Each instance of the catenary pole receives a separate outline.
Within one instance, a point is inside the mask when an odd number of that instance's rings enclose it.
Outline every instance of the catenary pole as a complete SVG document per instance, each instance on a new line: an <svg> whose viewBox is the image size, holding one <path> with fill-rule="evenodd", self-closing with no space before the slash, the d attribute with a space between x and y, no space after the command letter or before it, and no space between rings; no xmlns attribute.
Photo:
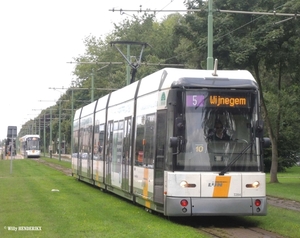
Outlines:
<svg viewBox="0 0 300 238"><path fill-rule="evenodd" d="M213 6L213 0L209 0L208 5L208 40L207 45L208 43L207 56L207 70L213 70Z"/></svg>
<svg viewBox="0 0 300 238"><path fill-rule="evenodd" d="M44 131L43 135L44 143L44 147L43 152L44 150L44 157L45 157L46 143L46 125L45 127L46 121L46 113L44 113Z"/></svg>
<svg viewBox="0 0 300 238"><path fill-rule="evenodd" d="M207 48L208 46L207 53L207 69L209 70L213 70L213 10L213 0L208 0L208 37ZM281 21L277 23L280 23L289 20L294 19L292 18L296 19L299 14L295 13L283 13L275 11L275 10L271 12L261 12L243 11L227 10L217 9L216 12L226 13L241 14L262 15L274 16L291 17L289 18ZM144 10L140 9L136 10L118 9L112 8L114 9L109 9L109 11L122 13L123 12L152 12L156 13L158 11L156 10L146 9ZM178 10L161 10L158 12L201 12L205 10L201 9L192 9L180 10L176 9Z"/></svg>
<svg viewBox="0 0 300 238"><path fill-rule="evenodd" d="M50 133L49 146L50 152L49 150L50 156L51 159L52 157L53 150L52 135L52 108L50 108Z"/></svg>

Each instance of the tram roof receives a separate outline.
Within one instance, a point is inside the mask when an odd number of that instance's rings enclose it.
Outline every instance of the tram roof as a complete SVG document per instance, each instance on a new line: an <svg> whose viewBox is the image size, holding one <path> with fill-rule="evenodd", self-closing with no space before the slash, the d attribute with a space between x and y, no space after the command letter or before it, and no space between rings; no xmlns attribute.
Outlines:
<svg viewBox="0 0 300 238"><path fill-rule="evenodd" d="M258 87L256 81L251 73L246 70L218 70L216 76L213 75L214 71L212 70L187 69L173 68L164 68L153 73L141 79L140 85L138 89L137 97L159 90L174 88L201 88L205 87L216 88L240 88L257 89ZM109 100L109 105L115 105L119 103L128 101L134 99L138 85L138 81L133 83L111 93L111 96ZM88 114L93 113L95 109L98 110L105 107L109 96L107 95L97 100L99 105L96 106L96 101L75 111L74 120L75 120Z"/></svg>
<svg viewBox="0 0 300 238"><path fill-rule="evenodd" d="M250 88L257 89L258 87L256 82L254 78L250 72L246 70L221 70L217 71L217 76L213 76L213 70L186 69L170 68L165 68L143 78L139 89L138 96L146 94L152 91L161 90L169 88L182 87L200 87L223 88Z"/></svg>
<svg viewBox="0 0 300 238"><path fill-rule="evenodd" d="M21 141L28 139L26 138L35 137L39 138L41 137L37 134L27 134L29 135L25 135L19 138L19 140L23 140Z"/></svg>

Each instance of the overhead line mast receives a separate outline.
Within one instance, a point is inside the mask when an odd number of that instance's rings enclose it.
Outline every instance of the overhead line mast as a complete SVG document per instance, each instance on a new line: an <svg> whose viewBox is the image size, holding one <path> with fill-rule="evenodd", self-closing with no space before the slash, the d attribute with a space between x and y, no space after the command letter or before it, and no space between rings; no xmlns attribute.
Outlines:
<svg viewBox="0 0 300 238"><path fill-rule="evenodd" d="M208 32L207 53L207 69L209 70L213 70L213 6L213 0L208 0ZM218 9L214 11L216 12L227 13L248 14L256 15L283 16L290 17L290 18L280 21L274 24L276 24L281 23L292 19L296 19L299 14L295 13L279 13L274 10L273 12L256 12L246 11L224 10ZM125 12L138 12L136 13L143 12L154 12L152 13L161 12L201 12L206 10L201 9L197 9L175 10L154 10L148 9L144 10L143 11L141 7L137 10L121 9L117 9L113 8L108 10L114 12L115 12L119 11L120 13Z"/></svg>
<svg viewBox="0 0 300 238"><path fill-rule="evenodd" d="M113 65L122 65L126 63L122 62L100 62L96 61L92 62L85 61L81 62L74 62L70 61L72 62L68 62L66 63L73 64L89 64L102 65L106 65L103 67L101 69L105 67L106 66ZM140 62L139 62L137 67L136 65L134 69L137 70L138 66L142 65L149 66L156 66L173 67L183 67L186 65L182 64L172 64L158 63ZM130 62L124 54L117 48L119 52L121 52L121 54L126 60L128 64L129 65L131 66L133 63ZM127 85L130 84L129 77L127 73ZM130 79L132 80L131 81L135 78L134 77Z"/></svg>
<svg viewBox="0 0 300 238"><path fill-rule="evenodd" d="M100 62L96 61L94 62L90 62L84 61L86 62L68 62L66 63L75 64L97 64L95 65L100 64L98 65L102 64L115 65L121 65L126 63L122 62ZM170 64L160 63L156 63L142 62L141 65L150 66L178 66L183 67L186 65L182 64Z"/></svg>

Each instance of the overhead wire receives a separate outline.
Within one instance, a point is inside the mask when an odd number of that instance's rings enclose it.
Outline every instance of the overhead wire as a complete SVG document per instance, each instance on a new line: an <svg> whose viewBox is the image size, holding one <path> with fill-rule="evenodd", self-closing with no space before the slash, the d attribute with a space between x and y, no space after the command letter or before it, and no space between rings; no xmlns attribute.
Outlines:
<svg viewBox="0 0 300 238"><path fill-rule="evenodd" d="M169 3L160 10L158 12L162 11L163 10L167 7L172 3L175 1L173 0L171 0Z"/></svg>
<svg viewBox="0 0 300 238"><path fill-rule="evenodd" d="M154 11L154 15L155 17L157 12L158 13L164 11L164 9L168 7L170 4L174 3L175 0L169 0L171 1L164 6L165 7L159 8L161 10L154 10L153 13ZM122 14L129 16L133 18L134 16L135 15L131 15L127 13L124 12L127 11L133 11L135 10L125 10L121 9L119 10L121 15L124 15ZM140 9L135 11L138 12L136 13L146 12L150 9L142 10L142 5L139 5ZM152 2L148 0L146 3L147 5L147 2Z"/></svg>
<svg viewBox="0 0 300 238"><path fill-rule="evenodd" d="M227 36L239 30L256 21L265 16L266 15L262 15L258 17L254 19L253 19L247 23L240 26L232 30L231 30L224 34L219 36L214 37L214 39L218 40ZM188 54L196 50L201 50L201 49L206 47L207 45L208 44L203 44L199 46L181 54L165 59L165 62L183 55ZM174 0L172 0L160 10L154 11L154 13L163 11L163 10L171 4L174 3ZM120 15L121 14L125 14L129 16L134 17L130 15L120 9ZM279 6L275 8L274 7L274 11L279 8L280 8L286 4L283 4ZM280 23L291 19L290 17L289 19L278 22ZM206 6L208 4L207 3L202 6ZM136 12L142 12L142 10L138 11ZM140 9L142 6L143 5L140 5ZM275 22L274 26L276 24Z"/></svg>
<svg viewBox="0 0 300 238"><path fill-rule="evenodd" d="M233 33L234 32L239 30L256 21L265 16L266 15L262 15L258 17L254 19L253 19L249 22L228 32L227 33L220 36L214 37L214 39L218 40L228 35ZM196 50L199 50L207 46L207 44L203 44L187 52L180 54L176 56L165 59L165 61L167 61L178 57L192 52ZM274 9L275 10L279 8L280 8L286 4L282 4ZM288 20L290 20L289 18ZM282 20L281 22L283 22Z"/></svg>

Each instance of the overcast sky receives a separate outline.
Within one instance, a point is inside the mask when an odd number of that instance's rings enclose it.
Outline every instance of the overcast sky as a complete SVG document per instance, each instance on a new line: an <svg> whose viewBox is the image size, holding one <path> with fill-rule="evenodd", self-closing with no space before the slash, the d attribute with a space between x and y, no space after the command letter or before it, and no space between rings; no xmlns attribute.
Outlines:
<svg viewBox="0 0 300 238"><path fill-rule="evenodd" d="M57 91L49 89L49 87L66 88L71 85L71 81L75 79L72 73L75 64L68 64L73 58L83 54L85 50L83 40L90 35L104 37L113 30L113 23L118 23L134 13L128 12L123 13L109 11L114 8L133 10L138 9L142 4L142 9L161 10L184 10L184 0L111 0L107 1L101 0L1 0L0 5L0 25L1 29L0 46L0 70L1 84L0 88L1 106L0 140L7 136L7 126L17 126L18 132L23 124L39 114L39 109L44 109L55 104L63 90ZM156 17L163 17L169 13L161 12Z"/></svg>

